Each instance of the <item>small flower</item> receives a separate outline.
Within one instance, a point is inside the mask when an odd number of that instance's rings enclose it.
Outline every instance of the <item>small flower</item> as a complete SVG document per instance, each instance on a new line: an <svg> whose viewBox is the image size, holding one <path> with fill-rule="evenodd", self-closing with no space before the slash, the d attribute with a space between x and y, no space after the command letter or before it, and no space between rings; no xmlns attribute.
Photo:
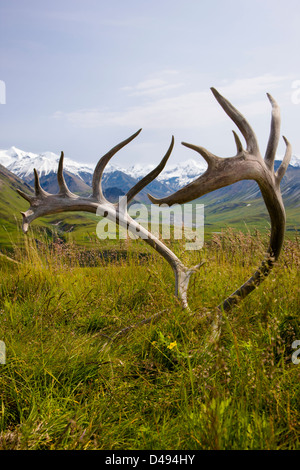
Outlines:
<svg viewBox="0 0 300 470"><path fill-rule="evenodd" d="M177 347L177 343L175 340L173 343L172 341L168 347L168 349L172 350L174 347Z"/></svg>

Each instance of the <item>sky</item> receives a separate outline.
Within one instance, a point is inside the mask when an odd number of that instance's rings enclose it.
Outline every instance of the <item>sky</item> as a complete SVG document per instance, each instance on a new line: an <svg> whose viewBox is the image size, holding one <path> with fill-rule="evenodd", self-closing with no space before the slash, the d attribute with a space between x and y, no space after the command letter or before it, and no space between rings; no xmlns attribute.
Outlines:
<svg viewBox="0 0 300 470"><path fill-rule="evenodd" d="M282 118L281 132L293 144L293 154L300 156L300 0L50 0L0 0L0 102L0 150L13 146L34 153L50 151L59 154L62 149L66 156L78 162L94 164L112 147L141 128L144 129L136 139L114 156L112 163L123 167L157 164L165 153L174 134L175 144L169 163L201 158L198 154L182 146L183 141L206 147L218 156L227 157L235 155L236 149L231 131L237 128L218 104L210 90L212 86L229 99L245 116L256 133L263 155L267 144L270 126L271 108L265 93L270 93L280 105ZM285 148L283 139L278 148L278 158L282 158ZM3 97L5 84L5 104Z"/></svg>

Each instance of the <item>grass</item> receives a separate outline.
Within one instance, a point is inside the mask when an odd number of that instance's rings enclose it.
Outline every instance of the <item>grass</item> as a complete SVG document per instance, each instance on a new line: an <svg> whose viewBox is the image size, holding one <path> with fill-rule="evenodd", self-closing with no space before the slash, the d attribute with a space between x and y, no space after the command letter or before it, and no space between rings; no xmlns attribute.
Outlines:
<svg viewBox="0 0 300 470"><path fill-rule="evenodd" d="M174 279L169 265L143 242L130 240L98 242L98 247L83 248L72 242L52 241L43 233L28 235L24 247L13 246L15 263L1 257L0 336L6 346L6 364L0 364L0 449L107 449L188 450L196 449L299 449L300 439L300 366L292 362L292 341L300 338L299 315L299 236L286 240L281 258L271 274L257 290L224 317L221 336L217 342L210 343L211 327L215 306L250 276L262 258L267 242L266 237L257 231L256 236L228 229L221 234L214 234L201 252L184 252L179 240L174 249L187 265L195 265L203 258L207 262L190 281L189 296L192 314L183 311L174 295ZM137 324L161 312L153 321L135 328L124 330L128 326Z"/></svg>

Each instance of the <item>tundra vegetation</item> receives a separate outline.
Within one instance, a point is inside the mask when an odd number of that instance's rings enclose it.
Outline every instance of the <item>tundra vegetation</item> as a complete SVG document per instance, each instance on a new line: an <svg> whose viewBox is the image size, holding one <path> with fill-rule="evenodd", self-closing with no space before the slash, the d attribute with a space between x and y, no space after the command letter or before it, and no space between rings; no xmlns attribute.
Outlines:
<svg viewBox="0 0 300 470"><path fill-rule="evenodd" d="M269 234L240 232L229 229L213 236L200 252L184 250L184 240L171 240L167 242L187 266L207 261L193 276L189 285L190 313L183 309L174 292L174 276L168 263L141 240L97 241L94 249L81 247L71 241L65 242L36 229L27 235L25 248L14 247L13 262L1 257L0 339L6 343L6 364L0 364L0 449L298 449L300 439L299 414L300 366L292 362L292 343L300 338L299 319L299 235L285 241L281 255L272 272L253 293L223 316L221 335L216 342L210 342L214 307L254 269L264 253ZM152 316L152 322L142 323Z"/></svg>
<svg viewBox="0 0 300 470"><path fill-rule="evenodd" d="M194 144L183 144L203 155L208 165L207 171L192 183L171 196L158 200L149 195L151 202L187 203L207 193L242 180L253 179L258 183L270 217L270 233L227 230L212 236L200 251L185 250L185 239L163 241L148 232L145 240L138 239L95 241L95 249L89 250L32 228L24 246L16 245L12 257L1 256L2 281L0 302L1 338L6 347L7 358L1 366L0 394L1 402L0 429L0 449L183 449L299 449L299 351L292 350L300 341L299 312L299 235L284 240L286 216L279 185L289 164L292 152L290 144L285 137L286 153L280 166L275 172L274 163L280 132L280 116L277 102L268 94L272 107L271 129L265 156L261 156L255 134L246 120L228 101L212 89L217 100L242 133L248 147L244 149L238 136L233 132L238 154L231 158L221 158ZM17 191L31 206L23 215L23 231L28 232L30 222L41 216L68 211L87 211L113 218L135 226L139 232L146 231L129 217L121 202L112 205L105 199L101 186L101 178L106 164L115 153L137 136L139 132L109 151L97 164L93 178L93 196L85 199L69 192L63 176L63 153L58 168L59 194L53 195L42 190L35 170L35 196ZM137 183L127 194L126 203L159 174L171 154L174 139L160 165ZM250 271L255 273L245 283Z"/></svg>

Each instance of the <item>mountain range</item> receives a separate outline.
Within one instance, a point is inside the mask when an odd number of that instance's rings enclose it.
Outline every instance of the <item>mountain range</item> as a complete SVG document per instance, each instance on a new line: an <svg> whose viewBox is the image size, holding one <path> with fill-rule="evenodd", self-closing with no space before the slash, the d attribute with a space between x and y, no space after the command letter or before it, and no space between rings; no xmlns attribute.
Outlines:
<svg viewBox="0 0 300 470"><path fill-rule="evenodd" d="M24 151L12 146L7 150L0 150L0 163L14 174L30 185L34 185L33 169L36 168L39 174L42 187L50 193L54 193L58 190L56 174L58 166L59 156L51 152L39 154ZM207 166L204 160L196 160L190 159L181 163L173 164L168 163L163 172L136 197L136 201L148 203L147 192L151 192L155 197L163 197L181 188L194 180L206 171ZM113 199L124 194L140 179L153 169L154 165L143 166L139 164L125 169L108 163L103 176L103 187L107 197ZM94 165L82 164L65 157L64 162L64 173L66 181L71 191L83 195L91 194L91 188ZM295 190L298 201L297 184L290 186L290 177L287 177L285 183L289 182L289 187L285 187L284 181L283 193L292 197ZM300 157L293 156L289 168L289 172L300 169ZM230 191L227 187L221 192L223 196ZM277 167L281 161L276 161Z"/></svg>
<svg viewBox="0 0 300 470"><path fill-rule="evenodd" d="M26 210L28 204L14 191L18 188L26 192L31 192L34 185L33 168L37 169L42 187L50 193L58 193L57 172L59 156L51 152L37 154L12 147L7 150L0 150L0 223L9 231L15 230L16 220L20 217L19 210ZM196 202L205 206L205 231L214 231L226 226L231 226L239 228L244 224L248 226L265 229L268 225L268 215L257 184L253 181L241 181L230 186L225 187L203 196ZM163 197L174 192L197 178L206 171L206 163L199 158L199 161L189 160L177 164L168 163L166 167L158 177L136 196L135 201L149 204L148 192L157 197ZM117 201L119 196L123 195L147 173L153 169L154 165L145 166L137 165L127 168L122 168L108 163L102 179L105 197L112 201ZM287 231L299 230L300 222L300 157L293 156L291 162L281 183L281 190L287 213ZM64 175L68 186L72 192L86 196L91 195L91 187L94 165L80 164L65 157L64 164ZM91 231L95 221L90 218L89 214L76 214L69 223L61 220L70 220L70 215L50 217L50 224L59 225L65 230L84 231L88 226ZM282 162L275 160L275 169ZM42 225L49 222L41 221Z"/></svg>

